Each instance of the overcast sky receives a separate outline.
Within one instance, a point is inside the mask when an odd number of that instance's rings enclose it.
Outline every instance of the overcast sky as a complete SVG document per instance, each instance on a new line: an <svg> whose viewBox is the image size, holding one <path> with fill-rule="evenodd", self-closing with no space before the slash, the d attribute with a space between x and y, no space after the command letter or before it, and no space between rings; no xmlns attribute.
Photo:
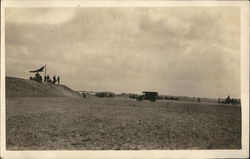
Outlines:
<svg viewBox="0 0 250 159"><path fill-rule="evenodd" d="M27 71L37 69L46 64L49 75L59 75L62 83L76 90L83 90L125 92L133 92L138 93L146 90L157 91L161 94L191 96L214 97L225 97L228 93L234 97L240 97L240 11L238 7L173 7L169 8L10 8L6 9L6 76L27 78L31 75Z"/></svg>

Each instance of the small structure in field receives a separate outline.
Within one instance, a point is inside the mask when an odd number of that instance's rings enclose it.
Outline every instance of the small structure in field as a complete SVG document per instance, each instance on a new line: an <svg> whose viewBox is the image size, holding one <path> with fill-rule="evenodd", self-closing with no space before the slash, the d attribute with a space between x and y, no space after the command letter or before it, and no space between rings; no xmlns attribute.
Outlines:
<svg viewBox="0 0 250 159"><path fill-rule="evenodd" d="M151 92L146 91L142 92L144 94L142 95L137 97L137 100L141 101L142 100L149 100L154 102L158 97L158 92Z"/></svg>
<svg viewBox="0 0 250 159"><path fill-rule="evenodd" d="M232 98L232 100L228 94L228 97L225 99L218 98L218 103L229 104L234 104L232 105L241 104L241 100L239 99L238 99L234 98L236 99Z"/></svg>

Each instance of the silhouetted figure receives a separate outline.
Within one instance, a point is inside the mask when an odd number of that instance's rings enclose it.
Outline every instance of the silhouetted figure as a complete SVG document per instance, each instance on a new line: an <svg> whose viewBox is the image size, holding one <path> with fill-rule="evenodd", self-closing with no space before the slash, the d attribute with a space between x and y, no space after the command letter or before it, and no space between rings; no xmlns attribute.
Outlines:
<svg viewBox="0 0 250 159"><path fill-rule="evenodd" d="M231 101L229 94L225 101L226 104L230 104L231 102Z"/></svg>
<svg viewBox="0 0 250 159"><path fill-rule="evenodd" d="M52 82L48 74L46 78L47 80L47 82Z"/></svg>
<svg viewBox="0 0 250 159"><path fill-rule="evenodd" d="M231 104L236 104L236 101L233 97L231 100Z"/></svg>
<svg viewBox="0 0 250 159"><path fill-rule="evenodd" d="M200 103L200 98L198 98L198 102Z"/></svg>
<svg viewBox="0 0 250 159"><path fill-rule="evenodd" d="M52 83L55 84L57 80L56 81L56 76L54 74Z"/></svg>
<svg viewBox="0 0 250 159"><path fill-rule="evenodd" d="M82 94L83 98L86 98L86 94L83 92Z"/></svg>
<svg viewBox="0 0 250 159"><path fill-rule="evenodd" d="M60 84L60 77L58 75L57 80L58 84Z"/></svg>

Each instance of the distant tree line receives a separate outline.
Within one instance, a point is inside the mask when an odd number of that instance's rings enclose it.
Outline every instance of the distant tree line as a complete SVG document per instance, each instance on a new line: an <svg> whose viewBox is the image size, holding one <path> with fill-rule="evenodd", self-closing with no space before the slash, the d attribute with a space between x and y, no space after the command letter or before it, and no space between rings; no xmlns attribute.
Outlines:
<svg viewBox="0 0 250 159"><path fill-rule="evenodd" d="M160 95L156 97L158 98L156 99L161 99L164 100L162 99L173 100L179 100L179 98L174 96L168 96ZM140 97L142 95L134 94L129 94L129 98L135 98L136 99Z"/></svg>

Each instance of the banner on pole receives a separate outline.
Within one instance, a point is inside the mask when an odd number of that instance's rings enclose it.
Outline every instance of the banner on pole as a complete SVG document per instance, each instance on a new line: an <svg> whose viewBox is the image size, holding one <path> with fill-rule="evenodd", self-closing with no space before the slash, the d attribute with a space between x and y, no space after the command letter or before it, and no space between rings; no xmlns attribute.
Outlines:
<svg viewBox="0 0 250 159"><path fill-rule="evenodd" d="M43 71L45 67L44 65L43 67L42 67L38 69L33 71L28 71L31 73L39 72L43 72Z"/></svg>

